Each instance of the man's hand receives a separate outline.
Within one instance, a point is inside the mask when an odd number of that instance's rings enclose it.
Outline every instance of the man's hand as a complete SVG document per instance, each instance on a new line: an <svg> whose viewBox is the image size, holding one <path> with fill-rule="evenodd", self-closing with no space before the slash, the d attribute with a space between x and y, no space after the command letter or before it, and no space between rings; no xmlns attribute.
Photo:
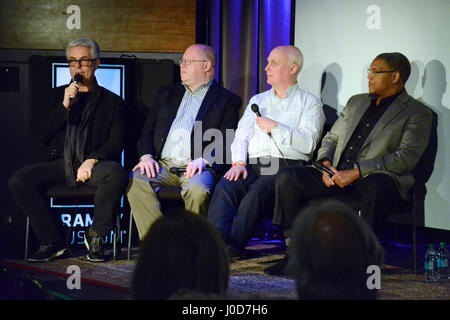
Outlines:
<svg viewBox="0 0 450 320"><path fill-rule="evenodd" d="M339 171L330 179L341 188L343 188L348 185L349 185L354 182L360 178L360 173L358 169L349 169L351 170L347 170Z"/></svg>
<svg viewBox="0 0 450 320"><path fill-rule="evenodd" d="M206 160L202 158L198 158L190 162L187 167L186 170L183 175L187 178L189 179L193 177L197 171L198 169L198 173L200 176L203 170L206 166Z"/></svg>
<svg viewBox="0 0 450 320"><path fill-rule="evenodd" d="M140 161L132 170L133 172L139 169L140 170L140 174L143 175L145 174L148 178L155 178L158 173L160 172L160 168L157 162L149 155L145 155L143 156L142 156Z"/></svg>
<svg viewBox="0 0 450 320"><path fill-rule="evenodd" d="M78 84L74 82L72 82L65 90L63 101L63 104L67 111L68 110L71 100L69 99L74 99L78 93L80 88Z"/></svg>
<svg viewBox="0 0 450 320"><path fill-rule="evenodd" d="M256 117L256 123L260 129L264 131L264 132L271 133L272 130L276 127L277 123L277 122L265 117Z"/></svg>
<svg viewBox="0 0 450 320"><path fill-rule="evenodd" d="M322 172L322 180L325 185L329 188L335 185L335 183L327 172L323 171ZM333 167L330 161L327 160L322 162L322 164L328 168L335 174L338 172L337 169Z"/></svg>
<svg viewBox="0 0 450 320"><path fill-rule="evenodd" d="M90 179L94 165L99 161L95 159L88 159L83 162L83 164L78 168L77 173L77 177L76 182L83 182L83 183Z"/></svg>
<svg viewBox="0 0 450 320"><path fill-rule="evenodd" d="M224 178L230 181L237 181L241 175L245 180L247 178L248 174L245 166L244 166L239 165L237 166L232 167L225 173Z"/></svg>

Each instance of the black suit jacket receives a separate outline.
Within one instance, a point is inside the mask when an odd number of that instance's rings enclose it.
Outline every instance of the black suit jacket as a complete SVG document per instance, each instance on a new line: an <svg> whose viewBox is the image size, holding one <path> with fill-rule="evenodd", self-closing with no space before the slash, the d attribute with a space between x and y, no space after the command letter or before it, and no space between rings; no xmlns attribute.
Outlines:
<svg viewBox="0 0 450 320"><path fill-rule="evenodd" d="M91 130L88 139L86 149L86 159L93 158L100 160L114 160L120 163L121 153L124 147L124 138L126 130L126 111L125 104L122 98L98 85L93 96L94 112L92 117ZM50 90L49 94L45 96L45 100L36 105L32 117L31 126L32 140L35 146L34 157L34 162L51 161L63 156L64 143L67 120L67 114L66 110L62 104L66 85Z"/></svg>
<svg viewBox="0 0 450 320"><path fill-rule="evenodd" d="M220 129L223 139L223 151L224 159L215 162L214 165L222 165L226 160L225 155L230 152L228 147L232 141L226 141L226 129L236 129L239 118L239 111L243 102L240 97L221 87L214 81L208 91L197 114L196 119L196 123L191 133L191 159L195 159L203 156L203 152L207 146L215 141L203 141L202 136L207 129ZM169 131L177 113L186 89L182 84L174 84L168 86L162 87L158 92L151 109L147 116L142 132L138 141L138 149L139 157L145 154L150 154L156 159L160 159L162 150L166 141ZM195 154L194 149L194 139L201 139L202 143L201 154ZM196 131L201 132L202 137L193 137ZM200 123L197 121L201 121L201 130L197 130ZM205 158L211 163L210 159L205 154Z"/></svg>

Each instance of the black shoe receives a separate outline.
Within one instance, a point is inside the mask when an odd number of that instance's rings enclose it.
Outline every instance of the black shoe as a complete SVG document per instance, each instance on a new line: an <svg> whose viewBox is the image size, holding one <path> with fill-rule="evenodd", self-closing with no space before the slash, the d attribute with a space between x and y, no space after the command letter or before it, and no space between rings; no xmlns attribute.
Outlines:
<svg viewBox="0 0 450 320"><path fill-rule="evenodd" d="M288 260L287 256L284 257L284 258L278 261L275 265L268 267L265 270L264 268L264 273L265 273L269 275L279 276L280 275L286 275L286 268Z"/></svg>
<svg viewBox="0 0 450 320"><path fill-rule="evenodd" d="M66 250L67 249L65 245L61 243L54 243L56 244L51 244L45 245L41 244L38 250L29 258L28 257L28 261L33 262L46 262L64 254Z"/></svg>
<svg viewBox="0 0 450 320"><path fill-rule="evenodd" d="M230 262L234 262L238 260L239 259L241 255L239 251L232 245L231 246L230 244L226 246L226 250L227 249Z"/></svg>
<svg viewBox="0 0 450 320"><path fill-rule="evenodd" d="M103 262L107 260L106 256L104 253L103 247L104 243L104 239L103 237L98 235L90 237L87 230L84 237L84 242L88 250L87 258L89 261L96 262Z"/></svg>

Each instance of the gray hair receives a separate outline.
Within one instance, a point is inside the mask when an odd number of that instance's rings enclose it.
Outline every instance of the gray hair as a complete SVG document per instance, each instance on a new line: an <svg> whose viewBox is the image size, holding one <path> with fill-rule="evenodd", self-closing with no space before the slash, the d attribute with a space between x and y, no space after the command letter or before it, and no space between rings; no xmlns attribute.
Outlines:
<svg viewBox="0 0 450 320"><path fill-rule="evenodd" d="M81 37L82 38L75 39L70 42L67 46L66 51L66 58L68 58L70 49L74 47L88 47L90 50L91 57L95 59L99 59L100 57L100 50L98 45L97 42L89 38L85 38Z"/></svg>
<svg viewBox="0 0 450 320"><path fill-rule="evenodd" d="M204 44L195 44L191 46L193 46L201 50L204 55L205 58L211 62L213 69L216 65L216 53L214 48L208 45Z"/></svg>
<svg viewBox="0 0 450 320"><path fill-rule="evenodd" d="M296 64L297 64L299 69L298 68L297 75L298 75L302 69L303 65L303 61L304 61L302 52L301 51L301 50L294 46L289 46L288 55L288 57L289 65Z"/></svg>

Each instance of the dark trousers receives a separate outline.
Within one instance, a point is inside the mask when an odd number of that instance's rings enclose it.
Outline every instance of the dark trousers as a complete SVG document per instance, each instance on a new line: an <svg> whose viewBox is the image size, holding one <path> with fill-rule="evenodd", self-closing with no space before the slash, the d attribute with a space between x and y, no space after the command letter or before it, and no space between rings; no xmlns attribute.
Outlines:
<svg viewBox="0 0 450 320"><path fill-rule="evenodd" d="M216 186L208 211L208 220L214 225L221 235L226 244L234 246L238 251L242 251L251 237L258 221L265 216L272 217L274 206L274 187L276 174L279 170L269 170L268 175L264 170L264 166L256 164L247 166L248 177L244 180L241 176L237 181L230 181L222 177ZM283 161L279 161L278 165L280 169L288 166L299 166L303 165L303 161L297 160L287 160L287 163Z"/></svg>
<svg viewBox="0 0 450 320"><path fill-rule="evenodd" d="M48 201L45 197L45 190L50 186L56 184L65 183L64 166L64 159L59 159L52 162L45 162L32 164L17 171L11 176L8 183L12 194L18 206L30 219L31 226L36 236L41 244L47 244L64 241L64 237L61 233L60 229L53 215L50 211ZM120 164L114 161L100 161L94 167L91 177L85 184L89 186L93 186L97 187L94 200L95 209L92 229L98 234L102 236L106 236L114 226L114 219L115 209L119 202L127 183L127 174Z"/></svg>
<svg viewBox="0 0 450 320"><path fill-rule="evenodd" d="M307 203L309 199L319 196L336 195L347 193L358 198L360 202L361 215L371 226L375 232L381 231L387 219L388 215L392 212L400 198L395 182L390 176L382 173L376 173L359 180L354 183L343 188L334 186L328 189L322 181L322 173L311 167L304 167L300 168L288 168L280 172L277 177L275 184L275 205L273 223L282 227L287 231L291 228L297 216Z"/></svg>

